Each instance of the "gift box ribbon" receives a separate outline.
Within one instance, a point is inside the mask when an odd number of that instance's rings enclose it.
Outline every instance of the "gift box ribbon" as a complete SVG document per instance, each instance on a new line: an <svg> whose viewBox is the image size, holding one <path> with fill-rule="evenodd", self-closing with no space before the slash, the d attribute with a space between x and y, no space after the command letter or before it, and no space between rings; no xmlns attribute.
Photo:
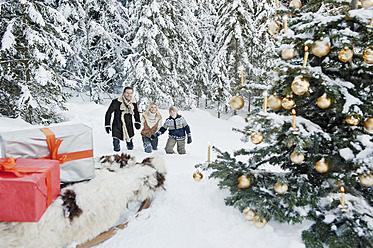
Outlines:
<svg viewBox="0 0 373 248"><path fill-rule="evenodd" d="M0 172L4 172L13 173L13 174L18 177L22 177L26 175L21 174L23 173L27 174L28 173L44 173L46 174L47 194L47 208L52 202L52 192L51 175L50 170L47 168L16 168L16 160L12 157L10 157L5 160L6 161L0 162Z"/></svg>
<svg viewBox="0 0 373 248"><path fill-rule="evenodd" d="M57 139L55 138L55 134L48 128L40 128L41 131L45 134L48 147L50 152L50 156L44 157L40 159L48 159L59 160L61 165L62 164L69 161L93 157L93 149L88 150L69 153L61 154L57 154L59 146L63 140L61 139Z"/></svg>

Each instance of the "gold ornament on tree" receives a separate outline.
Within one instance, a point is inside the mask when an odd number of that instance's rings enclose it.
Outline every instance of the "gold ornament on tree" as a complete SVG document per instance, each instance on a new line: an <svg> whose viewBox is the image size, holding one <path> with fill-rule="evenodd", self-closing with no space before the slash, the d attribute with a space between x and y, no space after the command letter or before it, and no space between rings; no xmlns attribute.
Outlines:
<svg viewBox="0 0 373 248"><path fill-rule="evenodd" d="M323 109L324 109L328 108L331 104L331 99L325 94L324 94L318 98L317 101L317 106Z"/></svg>
<svg viewBox="0 0 373 248"><path fill-rule="evenodd" d="M297 95L302 95L307 92L308 92L310 85L308 81L309 80L307 80L301 76L297 76L293 81L291 87L292 91Z"/></svg>
<svg viewBox="0 0 373 248"><path fill-rule="evenodd" d="M285 60L289 60L293 58L295 54L295 50L292 48L285 48L281 53L282 58Z"/></svg>
<svg viewBox="0 0 373 248"><path fill-rule="evenodd" d="M264 216L260 216L256 215L253 220L253 222L254 226L258 228L259 229L263 228L266 224L266 220Z"/></svg>
<svg viewBox="0 0 373 248"><path fill-rule="evenodd" d="M370 48L365 49L363 53L363 59L365 63L369 64L373 64L373 47L368 47Z"/></svg>
<svg viewBox="0 0 373 248"><path fill-rule="evenodd" d="M270 34L275 35L279 34L279 33L282 28L282 24L280 22L276 21L271 21L268 26L268 30Z"/></svg>
<svg viewBox="0 0 373 248"><path fill-rule="evenodd" d="M348 48L345 48L341 50L338 54L338 59L343 62L347 62L352 59L353 55L353 51L352 50Z"/></svg>
<svg viewBox="0 0 373 248"><path fill-rule="evenodd" d="M290 156L290 160L295 164L301 164L304 160L304 154L295 152L292 152Z"/></svg>
<svg viewBox="0 0 373 248"><path fill-rule="evenodd" d="M290 109L294 107L295 103L295 101L290 97L286 97L282 99L282 107L286 109Z"/></svg>
<svg viewBox="0 0 373 248"><path fill-rule="evenodd" d="M241 110L239 109L243 108L244 104L244 99L240 96L233 96L230 101L230 103L231 107L235 110Z"/></svg>
<svg viewBox="0 0 373 248"><path fill-rule="evenodd" d="M253 132L250 137L251 142L254 144L258 144L262 142L263 140L263 135L259 132Z"/></svg>
<svg viewBox="0 0 373 248"><path fill-rule="evenodd" d="M282 104L282 99L277 95L272 95L268 97L268 103L267 103L269 108L271 108L273 110L277 110L281 108Z"/></svg>
<svg viewBox="0 0 373 248"><path fill-rule="evenodd" d="M203 174L197 170L193 175L193 179L198 182L202 180L203 178Z"/></svg>
<svg viewBox="0 0 373 248"><path fill-rule="evenodd" d="M369 8L373 6L373 0L360 0L361 4L362 7L365 8Z"/></svg>
<svg viewBox="0 0 373 248"><path fill-rule="evenodd" d="M299 0L292 0L289 5L291 6L289 7L293 7L299 9L302 7L302 2Z"/></svg>
<svg viewBox="0 0 373 248"><path fill-rule="evenodd" d="M373 186L373 174L361 174L359 177L360 183L364 186L369 187Z"/></svg>
<svg viewBox="0 0 373 248"><path fill-rule="evenodd" d="M314 42L311 49L312 49L312 53L316 56L320 57L324 56L328 54L330 49L330 45L328 41L320 40L318 40Z"/></svg>
<svg viewBox="0 0 373 248"><path fill-rule="evenodd" d="M322 159L317 162L315 166L316 171L320 173L324 173L328 171L329 167L328 169L328 164L323 157Z"/></svg>
<svg viewBox="0 0 373 248"><path fill-rule="evenodd" d="M358 116L356 115L351 115L349 116L345 119L346 123L352 126L354 126L358 125L360 120Z"/></svg>
<svg viewBox="0 0 373 248"><path fill-rule="evenodd" d="M288 185L286 183L276 182L274 186L274 191L279 194L283 194L287 192L288 188Z"/></svg>
<svg viewBox="0 0 373 248"><path fill-rule="evenodd" d="M241 175L238 179L238 188L245 188L249 187L251 183L251 179L248 177L244 175L242 177Z"/></svg>
<svg viewBox="0 0 373 248"><path fill-rule="evenodd" d="M244 218L249 221L252 221L254 219L255 215L256 215L254 210L249 207L248 207L244 209L243 212Z"/></svg>
<svg viewBox="0 0 373 248"><path fill-rule="evenodd" d="M365 127L367 131L373 131L373 118L368 118L364 123L364 127Z"/></svg>

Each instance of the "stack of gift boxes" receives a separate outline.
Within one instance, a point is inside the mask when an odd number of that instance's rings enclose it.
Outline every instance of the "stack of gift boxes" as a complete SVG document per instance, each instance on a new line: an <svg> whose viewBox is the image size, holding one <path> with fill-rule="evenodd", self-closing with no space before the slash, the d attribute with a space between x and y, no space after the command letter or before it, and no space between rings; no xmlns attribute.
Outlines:
<svg viewBox="0 0 373 248"><path fill-rule="evenodd" d="M35 222L39 221L43 214L51 203L59 196L61 183L70 183L88 180L94 177L93 139L91 128L83 124L76 124L72 125L56 126L47 128L33 129L0 133L0 221Z"/></svg>

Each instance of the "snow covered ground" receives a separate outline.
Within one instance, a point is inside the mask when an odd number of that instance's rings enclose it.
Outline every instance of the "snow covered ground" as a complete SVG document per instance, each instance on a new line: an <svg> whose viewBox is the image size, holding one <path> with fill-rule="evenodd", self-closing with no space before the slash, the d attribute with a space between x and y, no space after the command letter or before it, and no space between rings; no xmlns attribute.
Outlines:
<svg viewBox="0 0 373 248"><path fill-rule="evenodd" d="M140 212L139 216L131 219L127 228L118 231L114 237L97 246L101 248L127 247L136 248L206 248L210 247L219 248L233 247L278 248L296 248L305 247L301 240L301 232L305 225L295 225L281 224L271 221L262 229L258 229L250 222L244 219L243 215L237 209L224 205L224 198L229 194L228 190L220 190L217 186L217 180L208 180L208 175L204 172L204 178L199 183L193 180L192 175L196 170L194 165L207 160L207 153L208 141L223 151L233 151L240 148L254 146L250 143L244 143L240 140L241 134L231 131L232 127L241 128L245 126L244 118L237 116L229 117L222 119L218 119L206 111L199 109L178 112L185 117L191 128L193 143L186 146L187 155L167 155L164 150L167 139L167 133L160 136L159 149L151 155L157 155L164 159L168 173L165 185L166 190L157 193L149 208ZM58 125L78 123L84 123L92 128L94 139L94 157L113 154L111 136L106 133L104 127L104 116L108 105L99 105L83 101L76 98L68 103L69 111L64 114L70 121ZM18 119L0 118L0 132L30 128L35 127ZM128 152L140 161L150 155L144 152L141 140L140 131L137 130L134 140L135 150ZM168 110L160 110L164 120L168 115ZM126 153L125 144L121 143L122 151ZM215 160L216 154L211 151L211 159Z"/></svg>

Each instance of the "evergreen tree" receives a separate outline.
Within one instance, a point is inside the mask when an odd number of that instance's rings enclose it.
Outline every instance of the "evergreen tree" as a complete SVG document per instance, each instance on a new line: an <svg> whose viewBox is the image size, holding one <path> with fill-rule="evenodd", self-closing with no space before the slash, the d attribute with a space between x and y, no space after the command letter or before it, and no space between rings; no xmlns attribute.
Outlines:
<svg viewBox="0 0 373 248"><path fill-rule="evenodd" d="M151 101L157 101L161 107L167 107L174 104L182 108L187 108L192 107L195 103L194 92L191 92L191 84L193 84L196 73L194 69L200 58L200 53L196 37L200 36L196 25L196 21L193 13L185 5L182 1L162 1L137 1L132 4L130 9L131 25L132 29L129 39L133 52L126 61L125 70L127 77L124 84L134 86L140 97L140 108L144 108Z"/></svg>
<svg viewBox="0 0 373 248"><path fill-rule="evenodd" d="M69 46L65 41L66 37L61 31L67 24L66 20L54 9L49 5L54 4L50 1L25 1L16 0L1 2L1 47L0 78L1 82L0 95L0 114L13 118L20 117L30 123L42 123L47 124L53 122L60 121L61 117L57 113L65 108L64 104L69 96L61 90L64 85L63 78L57 73L66 62L66 54L72 51Z"/></svg>
<svg viewBox="0 0 373 248"><path fill-rule="evenodd" d="M214 43L215 31L215 26L217 15L217 9L216 5L213 0L206 0L197 2L197 7L195 11L201 36L198 42L201 52L201 58L199 63L196 68L197 74L195 78L195 82L193 85L193 91L195 92L197 99L197 107L199 107L200 101L204 99L206 101L205 108L207 107L207 100L211 100L212 96L211 92L212 92L211 84L212 80L212 63L214 54L216 54L216 47Z"/></svg>
<svg viewBox="0 0 373 248"><path fill-rule="evenodd" d="M240 1L226 1L220 5L218 15L216 27L216 42L218 50L212 63L212 87L217 90L213 90L213 98L216 102L221 103L218 111L221 111L228 106L230 96L240 93L242 87L240 77L242 71L241 66L244 66L245 82L246 88L251 89L253 84L260 82L264 84L269 84L264 79L268 78L267 74L268 68L274 63L268 56L274 51L271 39L263 27L273 12L273 8L265 1L260 2L249 0L242 0Z"/></svg>
<svg viewBox="0 0 373 248"><path fill-rule="evenodd" d="M248 116L249 123L244 130L236 130L245 134L243 140L250 140L259 145L252 149L239 149L233 155L218 150L218 159L212 163L196 165L212 170L211 177L220 178L220 186L230 188L231 194L225 202L240 209L247 217L249 212L255 211L255 222L263 225L265 220L274 219L281 222L297 223L307 219L313 220L313 225L301 235L307 247L373 247L373 200L372 196L373 174L373 102L372 90L373 62L373 35L371 21L373 10L364 8L350 9L350 1L308 1L300 10L292 6L278 10L277 21L283 22L285 13L289 18L286 33L284 28L271 26L271 33L278 33L278 53L283 58L276 68L278 75L268 97L268 105L274 110L267 113L263 109L252 111ZM243 156L247 156L247 162L241 161ZM293 107L295 114L290 111Z"/></svg>
<svg viewBox="0 0 373 248"><path fill-rule="evenodd" d="M126 41L126 36L129 31L127 9L121 2L116 0L104 1L85 1L81 0L69 1L65 0L60 3L59 9L70 22L70 29L66 30L70 38L69 42L74 50L74 55L69 58L67 67L63 74L77 85L76 90L83 92L89 92L91 101L100 102L103 92L113 93L117 88L121 88L124 78L124 61L131 50L130 46Z"/></svg>

